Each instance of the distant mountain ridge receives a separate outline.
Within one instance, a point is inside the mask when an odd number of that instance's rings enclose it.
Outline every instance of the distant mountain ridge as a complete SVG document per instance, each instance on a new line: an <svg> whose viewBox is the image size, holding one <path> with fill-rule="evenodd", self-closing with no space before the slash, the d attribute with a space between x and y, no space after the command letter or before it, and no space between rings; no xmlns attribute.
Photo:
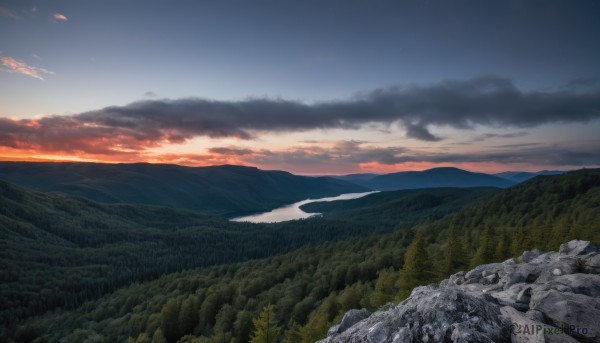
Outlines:
<svg viewBox="0 0 600 343"><path fill-rule="evenodd" d="M0 179L37 190L61 192L105 203L121 203L155 205L189 209L227 216L266 211L290 203L310 198L333 196L345 193L361 192L369 190L363 186L327 177L316 177L299 176L283 171L266 171L251 167L230 165L203 167L187 167L169 164L151 164L145 163L123 164L52 162L0 162Z"/></svg>
<svg viewBox="0 0 600 343"><path fill-rule="evenodd" d="M393 173L377 176L365 181L356 183L374 190L386 191L397 190L427 188L454 187L489 187L506 188L515 184L516 182L496 176L487 174L471 172L456 168L450 167L443 167L420 171L412 171Z"/></svg>
<svg viewBox="0 0 600 343"><path fill-rule="evenodd" d="M536 172L531 172L513 171L498 173L494 174L494 175L519 183L540 175L558 175L563 174L567 171L547 170L544 170Z"/></svg>
<svg viewBox="0 0 600 343"><path fill-rule="evenodd" d="M337 175L327 176L337 179L349 182L355 183L359 183L368 181L378 176L382 175L383 174L371 173L356 173L358 174Z"/></svg>

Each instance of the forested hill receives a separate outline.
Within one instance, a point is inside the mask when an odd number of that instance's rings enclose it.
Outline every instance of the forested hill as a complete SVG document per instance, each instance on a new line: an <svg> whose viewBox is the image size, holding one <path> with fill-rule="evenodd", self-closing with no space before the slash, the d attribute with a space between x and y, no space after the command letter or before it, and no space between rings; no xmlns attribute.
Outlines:
<svg viewBox="0 0 600 343"><path fill-rule="evenodd" d="M575 238L600 243L600 169L590 169L570 172L560 175L541 175L505 190L496 193L490 197L481 201L476 207L466 208L435 222L422 226L423 230L432 234L438 233L448 228L453 228L461 232L474 232L473 237L467 237L466 240L476 240L480 233L485 234L487 230L491 237L490 246L501 245L501 248L510 248L514 254L532 247L550 250L564 242ZM513 246L503 246L509 243Z"/></svg>
<svg viewBox="0 0 600 343"><path fill-rule="evenodd" d="M164 276L157 280L133 285L69 311L53 313L34 318L18 328L12 336L26 342L37 338L41 341L55 342L64 337L69 341L124 341L129 338L132 342L248 342L254 328L252 319L269 303L273 305L272 322L279 327L278 339L285 343L311 343L325 336L328 328L339 321L347 309L365 307L373 311L390 301L398 302L416 286L435 282L459 270L467 270L468 266L497 261L520 255L522 251L544 247L546 240L537 242L527 238L539 235L548 240L559 234L564 241L579 238L600 242L600 170L584 170L563 175L537 177L511 189L499 191L479 204L437 221L418 225L415 238L410 230L403 229L381 236L354 238L299 249L290 253L262 260L188 271ZM510 250L516 246L521 250L515 253Z"/></svg>
<svg viewBox="0 0 600 343"><path fill-rule="evenodd" d="M367 180L355 181L355 182L372 189L386 191L406 189L432 188L445 187L492 187L505 188L515 184L515 182L497 176L480 173L471 172L457 168L445 167L419 171L412 171L393 173L376 176Z"/></svg>
<svg viewBox="0 0 600 343"><path fill-rule="evenodd" d="M369 191L365 187L332 178L299 176L281 171L264 171L256 168L230 165L206 167L187 167L175 165L138 163L132 164L78 163L63 162L65 163L0 162L0 179L33 189L44 191L56 191L83 197L101 202L157 205L196 210L216 214L230 216L271 210L276 207L308 198L315 198L357 192Z"/></svg>
<svg viewBox="0 0 600 343"><path fill-rule="evenodd" d="M420 222L437 220L450 213L454 212L467 206L472 205L500 190L496 188L437 188L429 189L404 190L374 193L361 198L343 201L309 203L301 206L302 210L311 213L321 213L326 219L337 219L365 223L375 223L386 226L409 227Z"/></svg>
<svg viewBox="0 0 600 343"><path fill-rule="evenodd" d="M372 234L376 227L315 219L306 221L267 225L230 222L224 219L186 210L144 205L103 204L62 194L35 192L0 181L0 316L3 326L57 308L72 308L89 299L94 299L131 283L157 278L161 275L185 269L265 257L289 251L306 244L314 244L350 236Z"/></svg>

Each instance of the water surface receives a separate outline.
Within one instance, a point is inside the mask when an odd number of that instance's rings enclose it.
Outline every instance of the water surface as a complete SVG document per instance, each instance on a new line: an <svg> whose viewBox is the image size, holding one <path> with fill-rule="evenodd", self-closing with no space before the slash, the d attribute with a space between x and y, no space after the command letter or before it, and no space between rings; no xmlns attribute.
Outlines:
<svg viewBox="0 0 600 343"><path fill-rule="evenodd" d="M314 202L346 200L359 198L376 192L349 193L343 194L338 196L313 199L308 199L280 207L267 212L246 216L234 218L230 221L241 222L264 223L272 223L292 220L308 218L313 216L320 215L320 213L308 213L299 208L303 205Z"/></svg>

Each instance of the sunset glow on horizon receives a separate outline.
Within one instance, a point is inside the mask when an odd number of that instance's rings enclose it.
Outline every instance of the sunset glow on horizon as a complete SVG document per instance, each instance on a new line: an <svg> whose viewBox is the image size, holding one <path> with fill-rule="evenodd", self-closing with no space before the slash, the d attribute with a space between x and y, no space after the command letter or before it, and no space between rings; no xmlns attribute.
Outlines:
<svg viewBox="0 0 600 343"><path fill-rule="evenodd" d="M523 2L492 1L474 6L468 2L383 2L375 6L359 2L318 2L287 3L264 1L225 4L148 2L86 2L65 0L48 3L29 1L0 1L0 161L68 161L114 163L169 163L190 166L236 164L309 175L393 172L451 166L478 172L561 170L600 167L600 46L597 42L600 26L594 15L600 8L593 0L574 3L548 1L542 7ZM465 29L468 22L478 29Z"/></svg>

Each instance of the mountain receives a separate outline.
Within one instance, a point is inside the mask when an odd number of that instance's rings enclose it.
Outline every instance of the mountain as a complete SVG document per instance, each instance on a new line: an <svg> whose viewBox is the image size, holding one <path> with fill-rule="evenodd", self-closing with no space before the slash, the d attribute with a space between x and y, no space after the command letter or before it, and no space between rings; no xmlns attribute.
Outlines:
<svg viewBox="0 0 600 343"><path fill-rule="evenodd" d="M435 168L423 171L413 171L393 173L377 176L360 184L371 189L385 191L407 189L429 188L450 187L491 187L506 188L512 186L515 182L496 176L480 173L476 173L450 167L445 167L441 168Z"/></svg>
<svg viewBox="0 0 600 343"><path fill-rule="evenodd" d="M367 191L365 187L326 177L314 177L298 176L282 171L264 171L256 168L230 165L207 167L187 167L175 165L138 163L132 164L71 163L0 162L0 179L42 191L55 191L83 197L100 202L156 205L190 209L228 216L267 211L279 206L309 198L316 198L341 194Z"/></svg>
<svg viewBox="0 0 600 343"><path fill-rule="evenodd" d="M411 255L404 253L414 245L414 229L425 234L420 253L424 261L432 261L430 269L412 269L425 272L426 279L418 279L415 286L437 282L461 270L476 258L483 264L504 261L534 248L555 249L559 244L576 238L600 243L600 170L583 170L555 176L541 176L504 190L499 190L469 206L439 220L423 222L410 230L400 228L391 233L364 237L379 225L351 225L350 221L342 222L317 218L274 225L231 223L219 218L198 216L181 225L175 220L185 217L180 211L168 209L173 215L160 220L147 216L161 212L156 207L97 204L87 200L29 191L8 185L0 202L0 257L0 294L0 311L4 310L3 325L17 317L29 320L0 329L0 340L57 342L62 341L132 341L203 342L247 342L254 326L252 321L267 304L275 305L274 319L281 328L283 342L313 342L326 336L329 327L339 322L348 310L359 307L374 311L389 302L397 302L398 285L404 285ZM265 259L194 269L189 262L215 264L269 256ZM88 241L95 242L96 233L109 241L88 247ZM54 234L62 229L81 238L64 240L70 235ZM518 273L528 286L535 282L526 273ZM40 315L49 304L61 309ZM480 284L495 280L495 274L489 274ZM272 255L307 244L298 249L278 256ZM140 270L149 274L145 279L137 277ZM148 220L145 225L133 225L144 218ZM124 226L131 211L130 228ZM203 224L203 217L215 222Z"/></svg>
<svg viewBox="0 0 600 343"><path fill-rule="evenodd" d="M565 173L565 171L554 171L545 170L537 172L522 172L516 171L502 172L493 175L500 177L510 180L514 182L519 183L540 175L559 175Z"/></svg>
<svg viewBox="0 0 600 343"><path fill-rule="evenodd" d="M442 188L387 191L370 194L361 198L341 201L321 202L310 203L300 206L303 211L311 213L321 213L324 218L366 223L374 223L388 227L409 227L419 222L439 219L448 214L473 204L499 191L497 188Z"/></svg>
<svg viewBox="0 0 600 343"><path fill-rule="evenodd" d="M274 321L283 328L279 337L284 342L313 342L326 337L329 327L341 321L347 311L358 308L365 308L372 312L387 309L384 305L390 302L397 303L398 284L405 279L408 268L404 268L410 254L405 254L415 241L411 231L402 228L380 236L356 237L307 246L285 254L264 259L168 274L147 282L134 283L79 306L34 317L5 335L17 341L119 341L146 342L150 341L185 342L248 342L253 329L253 320L268 303L274 306ZM500 262L547 243L554 249L558 246L553 240L558 239L562 242L577 238L600 243L600 170L585 170L556 176L542 176L505 190L501 190L471 206L437 221L420 224L416 229L426 232L424 255L434 262L427 279L419 281L415 286L436 283L461 270L469 270L465 265L481 251L492 249L492 254L481 263ZM476 324L489 323L490 315L495 315L498 304L492 297L479 295L452 298L453 291L441 294L437 291L450 285L445 281L443 286L422 288L421 296L407 301L411 306L391 306L389 310L405 308L410 319L420 309L413 304L430 305L438 298L446 304L438 316L423 307L429 321L466 317L470 322L457 328L487 331L488 326L474 325L468 310L480 310L481 300L490 302L489 311L478 312ZM510 300L522 293L521 301L528 300L527 287L544 287L543 279L555 275L556 266L571 272L587 265L577 263L578 255L559 258L561 265L544 267L544 275L534 280L541 268L531 264L529 259L538 256L540 251L520 256L519 264L508 266L516 286L493 294ZM462 277L474 281L463 283L471 290L500 287L498 279L509 276L475 265L471 274L461 273L449 280L454 283ZM30 296L38 297L32 303L43 301L45 292L31 291L30 282L44 279L33 275L6 288L28 291ZM410 320L409 330L427 328L427 322ZM296 232L312 228L309 221L297 221ZM548 312L550 318L561 313L581 313L580 318L596 318L585 312ZM456 257L462 263L446 270L445 266ZM579 292L587 290L584 283L575 283L573 289ZM386 312L380 312L381 326L388 325ZM47 266L49 275L56 275L57 266ZM97 285L93 276L88 276L90 288ZM310 236L330 229L325 225ZM461 247L455 251L451 243L460 242ZM597 254L592 267L598 272ZM494 229L495 233L485 237L484 232ZM598 279L593 275L584 275L583 279ZM574 274L564 274L562 281ZM378 316L371 316L368 321L377 320ZM502 249L514 246L515 251ZM565 223L567 230L560 234ZM459 316L452 316L454 308ZM23 270L22 275L32 274Z"/></svg>
<svg viewBox="0 0 600 343"><path fill-rule="evenodd" d="M370 173L358 173L358 174L336 175L329 176L329 177L349 182L354 183L360 184L364 182L368 181L382 174Z"/></svg>
<svg viewBox="0 0 600 343"><path fill-rule="evenodd" d="M304 221L301 226L296 222L268 225L231 222L225 219L189 210L146 205L105 204L60 193L46 193L28 190L0 180L0 322L5 324L58 308L72 308L134 282L154 279L162 275L190 268L243 261L283 253L308 244L316 244L345 237L371 234L377 230L371 226L354 226L349 223L315 219ZM0 325L0 343L3 337Z"/></svg>

